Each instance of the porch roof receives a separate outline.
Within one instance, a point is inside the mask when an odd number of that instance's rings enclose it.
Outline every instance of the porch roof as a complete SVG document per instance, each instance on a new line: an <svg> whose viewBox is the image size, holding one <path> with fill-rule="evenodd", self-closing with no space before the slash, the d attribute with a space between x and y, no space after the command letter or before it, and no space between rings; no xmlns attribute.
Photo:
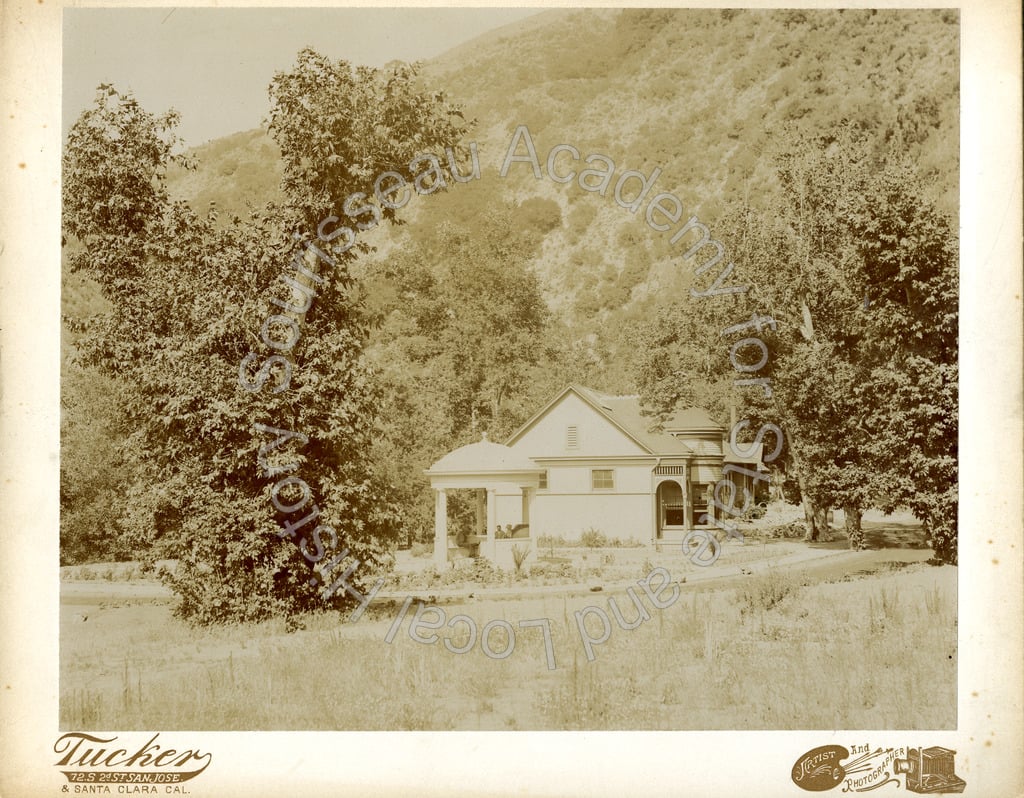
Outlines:
<svg viewBox="0 0 1024 798"><path fill-rule="evenodd" d="M426 470L427 475L460 474L528 473L538 474L543 470L532 460L505 445L487 440L486 432L481 441L463 446L448 453Z"/></svg>
<svg viewBox="0 0 1024 798"><path fill-rule="evenodd" d="M755 444L739 444L745 450L753 450L753 455L748 455L740 454L731 444L727 439L724 445L724 461L728 463L739 463L756 466L759 470L766 471L768 470L762 462L763 444L759 443Z"/></svg>

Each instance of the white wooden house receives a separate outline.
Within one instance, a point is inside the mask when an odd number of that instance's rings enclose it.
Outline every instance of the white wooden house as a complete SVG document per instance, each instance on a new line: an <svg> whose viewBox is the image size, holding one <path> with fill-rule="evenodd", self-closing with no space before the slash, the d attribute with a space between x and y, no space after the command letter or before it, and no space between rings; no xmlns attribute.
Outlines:
<svg viewBox="0 0 1024 798"><path fill-rule="evenodd" d="M529 547L528 561L536 556L536 540L544 534L577 540L585 530L595 529L607 536L656 546L681 540L688 531L709 526L699 521L707 512L714 516L717 508L709 504L710 488L723 477L723 466L734 464L725 477L754 493L753 473L764 470L758 448L748 457L741 456L729 446L725 429L713 421L704 409L693 408L681 411L652 433L652 417L642 415L637 396L608 396L579 385L568 385L502 444L485 440L459 448L443 457L426 471L435 492L435 559L440 568L459 556L483 556L506 568L512 564L512 547ZM447 492L461 489L475 491L477 534L458 542L448 529ZM513 538L500 537L496 530L515 529Z"/></svg>

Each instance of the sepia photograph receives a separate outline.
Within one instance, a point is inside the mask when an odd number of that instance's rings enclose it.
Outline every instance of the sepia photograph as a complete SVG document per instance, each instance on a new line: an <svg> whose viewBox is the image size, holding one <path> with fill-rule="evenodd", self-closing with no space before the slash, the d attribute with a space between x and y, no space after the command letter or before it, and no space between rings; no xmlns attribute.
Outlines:
<svg viewBox="0 0 1024 798"><path fill-rule="evenodd" d="M961 793L986 782L961 747L995 743L962 708L982 689L964 673L965 620L978 616L970 585L1020 573L1020 452L1010 454L999 490L961 451L984 409L964 415L963 343L962 316L978 289L961 289L978 246L964 236L965 154L964 15L962 8L211 7L63 7L60 15L59 273L59 361L51 365L59 401L54 520L47 585L55 611L46 793L217 793L229 756L253 732L318 732L317 741L358 739L338 732L418 733L357 738L382 758L389 740L430 740L434 768L462 774L457 795L599 795L607 784L474 781L474 751L509 739L508 770L528 771L538 731L598 761L637 732L670 733L650 751L670 751L704 733L798 733L762 771L767 795L812 791ZM323 744L314 781L303 781L299 754L278 754L301 788L356 795L379 781L333 780ZM961 506L966 484L1007 498L1008 527L988 531ZM994 576L961 573L961 530L992 564ZM722 773L675 784L733 795L743 777ZM1020 788L1020 762L984 777ZM1020 379L1019 341L1008 355L1011 381ZM1019 411L1004 447L1019 450ZM669 781L650 781L649 794L675 794ZM1005 639L1019 672L1020 640ZM1015 739L995 741L1020 759Z"/></svg>

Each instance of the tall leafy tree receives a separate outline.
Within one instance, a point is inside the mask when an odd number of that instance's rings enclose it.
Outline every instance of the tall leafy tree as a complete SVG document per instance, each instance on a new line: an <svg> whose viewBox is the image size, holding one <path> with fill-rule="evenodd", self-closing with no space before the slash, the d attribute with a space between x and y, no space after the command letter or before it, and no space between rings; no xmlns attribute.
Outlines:
<svg viewBox="0 0 1024 798"><path fill-rule="evenodd" d="M174 114L154 118L130 96L102 86L95 105L71 129L64 159L65 231L84 245L70 264L96 278L113 311L91 329L85 343L88 361L119 380L129 434L121 447L137 475L116 511L143 558L175 557L179 565L169 579L180 599L178 613L195 621L248 620L320 606L323 598L310 565L316 527L324 548L360 561L350 583L365 590L370 572L386 563L397 517L389 487L371 458L380 395L363 361L366 321L348 265L363 247L321 242L322 257L306 246L327 214L340 216L352 192L372 196L376 175L388 170L410 172L410 162L425 151L457 146L462 131L457 109L420 85L415 69L371 70L330 62L307 49L292 70L277 75L272 85L270 124L285 157L284 203L221 228L168 197L163 176L175 157ZM392 210L378 209L381 221L395 218ZM349 599L343 590L330 599L337 603Z"/></svg>
<svg viewBox="0 0 1024 798"><path fill-rule="evenodd" d="M880 476L884 510L900 505L908 506L923 522L938 560L956 563L958 555L958 261L958 242L948 219L923 197L920 183L912 169L902 162L880 174L867 188L850 221L861 267L855 275L857 292L864 294L866 336L863 357L871 366L870 389L873 395L867 411L872 461Z"/></svg>
<svg viewBox="0 0 1024 798"><path fill-rule="evenodd" d="M860 518L865 508L907 505L921 518L940 559L955 561L956 429L956 245L948 224L932 205L909 169L887 159L857 130L847 127L828 137L801 140L777 156L779 192L761 208L734 206L721 221L731 253L751 291L719 306L705 323L720 330L754 314L772 318L760 330L741 333L761 338L767 347L767 362L756 376L771 378L771 395L755 385L736 394L742 413L755 423L773 422L784 430L786 446L778 464L793 480L804 505L811 540L827 532L826 509L842 506L852 547L863 546ZM672 350L684 344L693 357L713 343L693 329L694 315L682 308L653 327L648 338L657 344L641 362L638 378L647 396L671 400L687 392L680 382L692 372L663 365L660 375L644 369L644 361L687 362ZM708 361L717 380L733 367L713 353ZM680 329L693 335L684 342Z"/></svg>
<svg viewBox="0 0 1024 798"><path fill-rule="evenodd" d="M787 443L784 462L804 504L809 540L828 534L827 510L835 505L844 508L851 546L861 547L860 516L876 494L875 470L865 457L869 435L862 422L864 393L857 388L867 379L867 368L856 352L862 338L861 300L851 274L858 270L856 246L846 220L862 194L868 174L876 165L873 153L855 131L844 127L835 135L813 140L797 137L794 145L776 155L780 189L763 210L744 208L725 221L735 255L752 287L748 301L775 321L762 334L771 351L764 376L771 378L772 397L754 388L754 405L783 429Z"/></svg>

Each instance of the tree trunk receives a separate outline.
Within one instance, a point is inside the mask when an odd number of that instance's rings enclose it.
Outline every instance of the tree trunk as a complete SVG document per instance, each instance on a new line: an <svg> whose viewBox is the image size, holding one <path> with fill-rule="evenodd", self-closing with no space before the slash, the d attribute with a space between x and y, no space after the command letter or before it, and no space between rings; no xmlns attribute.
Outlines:
<svg viewBox="0 0 1024 798"><path fill-rule="evenodd" d="M799 466L796 468L797 480L800 488L807 530L804 541L812 541L827 540L829 536L829 530L827 518L829 508L821 506L811 497L806 488L807 483Z"/></svg>
<svg viewBox="0 0 1024 798"><path fill-rule="evenodd" d="M829 516L830 510L828 506L816 504L814 510L814 522L816 539L822 541L829 541L832 539L831 534L831 529L829 525Z"/></svg>
<svg viewBox="0 0 1024 798"><path fill-rule="evenodd" d="M812 500L804 493L802 499L805 516L806 531L805 538L806 541L813 541L817 539L817 535L814 523L814 506Z"/></svg>
<svg viewBox="0 0 1024 798"><path fill-rule="evenodd" d="M845 529L849 542L850 549L861 550L866 548L863 532L861 526L862 512L860 508L849 506L843 506L845 517Z"/></svg>

